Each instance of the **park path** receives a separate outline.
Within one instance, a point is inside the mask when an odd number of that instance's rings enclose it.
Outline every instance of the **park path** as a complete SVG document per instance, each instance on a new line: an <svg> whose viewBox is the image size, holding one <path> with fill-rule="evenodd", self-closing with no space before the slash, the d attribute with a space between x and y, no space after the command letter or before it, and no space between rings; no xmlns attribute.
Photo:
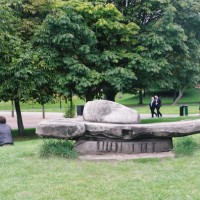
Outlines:
<svg viewBox="0 0 200 200"><path fill-rule="evenodd" d="M36 128L37 124L43 120L47 119L62 118L63 118L64 113L50 112L45 112L45 119L43 119L42 112L22 112L22 116L24 127L25 128ZM7 124L11 126L12 129L17 129L17 118L16 113L14 113L14 117L12 117L11 111L0 111L0 115L6 117L7 123Z"/></svg>
<svg viewBox="0 0 200 200"><path fill-rule="evenodd" d="M24 125L24 128L36 128L37 124L43 120L61 118L65 118L63 117L64 113L56 112L45 112L45 119L43 119L42 114L42 112L22 112L22 116ZM17 129L17 120L16 113L14 113L14 117L12 117L11 111L0 111L0 115L6 117L7 123L7 124L11 126L12 129ZM144 119L151 118L151 114L140 114L141 119ZM166 114L162 116L165 117L177 117L180 115L176 114ZM195 115L190 115L193 116L199 116L199 114L193 114Z"/></svg>

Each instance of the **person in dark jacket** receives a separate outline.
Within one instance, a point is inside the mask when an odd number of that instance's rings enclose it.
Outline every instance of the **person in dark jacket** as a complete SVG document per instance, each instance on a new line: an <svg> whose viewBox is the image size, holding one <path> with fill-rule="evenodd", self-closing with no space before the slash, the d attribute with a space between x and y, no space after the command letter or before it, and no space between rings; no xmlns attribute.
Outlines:
<svg viewBox="0 0 200 200"><path fill-rule="evenodd" d="M162 117L162 113L160 111L161 104L161 100L156 94L155 97L155 103L156 101L155 105L156 103L157 117Z"/></svg>
<svg viewBox="0 0 200 200"><path fill-rule="evenodd" d="M151 114L153 119L154 115L158 116L157 115L155 112L156 104L155 98L153 97L152 96L151 101L149 105L151 112Z"/></svg>
<svg viewBox="0 0 200 200"><path fill-rule="evenodd" d="M6 118L4 116L0 116L0 146L6 145L10 145L13 144L12 134L11 132L11 128L10 126L6 124Z"/></svg>

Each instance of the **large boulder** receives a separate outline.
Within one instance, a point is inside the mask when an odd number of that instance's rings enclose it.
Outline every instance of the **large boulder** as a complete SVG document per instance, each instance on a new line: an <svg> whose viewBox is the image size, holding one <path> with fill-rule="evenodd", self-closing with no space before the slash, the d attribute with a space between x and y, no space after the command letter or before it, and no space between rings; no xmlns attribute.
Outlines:
<svg viewBox="0 0 200 200"><path fill-rule="evenodd" d="M109 123L128 124L134 124L139 123L140 119L140 116L137 111L134 110L117 103L111 101L103 100L94 100L96 101L91 101L87 102L84 108L83 115L84 120L92 122Z"/></svg>

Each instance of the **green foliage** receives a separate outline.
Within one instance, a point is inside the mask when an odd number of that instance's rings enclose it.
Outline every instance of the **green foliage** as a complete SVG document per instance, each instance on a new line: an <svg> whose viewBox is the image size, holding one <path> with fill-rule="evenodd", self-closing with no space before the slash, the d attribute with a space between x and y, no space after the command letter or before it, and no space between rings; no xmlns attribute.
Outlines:
<svg viewBox="0 0 200 200"><path fill-rule="evenodd" d="M75 116L75 106L73 103L72 106L71 106L68 104L65 109L64 117L67 118L74 118Z"/></svg>
<svg viewBox="0 0 200 200"><path fill-rule="evenodd" d="M9 100L14 100L16 105L17 103L16 109L18 120L17 120L20 132L23 134L23 124L21 116L20 104L19 103L20 101L24 102L31 98L39 99L42 104L46 103L50 99L48 95L49 95L50 91L52 95L52 91L49 90L47 86L51 85L53 81L46 78L49 74L46 73L38 73L37 66L33 65L35 60L32 60L32 56L33 52L31 41L30 41L33 34L37 25L41 22L45 15L46 10L42 9L46 1L47 0L37 0L33 2L32 0L12 0L10 1L1 1L0 6L0 21L2 22L0 26L0 54L1 58L0 63L0 92L1 96L0 100L8 101ZM46 82L39 85L40 81L37 80L44 78ZM44 89L45 91L45 98L44 95ZM41 76L37 76L37 72L39 75Z"/></svg>
<svg viewBox="0 0 200 200"><path fill-rule="evenodd" d="M40 154L40 157L49 158L47 157L56 156L66 158L77 158L78 154L73 150L74 145L73 144L71 141L58 140L52 139L45 139L43 142L43 144L41 146L39 154Z"/></svg>
<svg viewBox="0 0 200 200"><path fill-rule="evenodd" d="M200 9L198 0L192 1L188 0L172 1L148 0L150 1L139 1L121 0L108 1L103 1L106 3L113 2L123 14L128 22L132 21L136 23L140 26L140 30L138 36L140 46L138 46L139 53L132 62L136 66L133 70L137 78L135 85L139 88L153 88L157 87L164 88L172 88L176 90L180 89L183 90L188 87L195 86L200 80L198 75L200 71L199 59L200 51L199 27L200 15L199 16Z"/></svg>
<svg viewBox="0 0 200 200"><path fill-rule="evenodd" d="M196 149L197 151L197 149L199 146L198 142L192 137L190 136L186 136L188 137L176 138L174 146L174 152L178 155L189 155L193 154Z"/></svg>
<svg viewBox="0 0 200 200"><path fill-rule="evenodd" d="M42 25L35 35L34 45L44 49L48 48L46 58L51 59L50 54L54 53L56 58L54 61L55 70L54 74L57 78L57 91L61 94L65 94L70 92L84 96L88 99L92 99L96 96L99 95L104 87L110 87L114 90L118 91L131 86L136 77L132 70L131 61L133 61L133 54L134 46L137 42L134 36L138 32L139 28L135 23L123 23L124 19L122 13L119 12L113 4L103 5L104 4L93 5L92 3L76 1L67 1L62 4L51 14L47 16Z"/></svg>
<svg viewBox="0 0 200 200"><path fill-rule="evenodd" d="M48 61L53 61L53 70L54 80L56 80L56 91L61 95L69 96L72 93L83 93L82 89L92 85L92 80L98 81L98 73L93 71L91 68L92 63L94 62L96 49L95 51L96 38L94 33L87 25L84 21L83 17L75 11L73 7L69 6L65 6L60 9L56 9L53 13L48 15L44 21L42 25L35 35L34 44L36 46L46 55L44 60L48 67L52 63Z"/></svg>

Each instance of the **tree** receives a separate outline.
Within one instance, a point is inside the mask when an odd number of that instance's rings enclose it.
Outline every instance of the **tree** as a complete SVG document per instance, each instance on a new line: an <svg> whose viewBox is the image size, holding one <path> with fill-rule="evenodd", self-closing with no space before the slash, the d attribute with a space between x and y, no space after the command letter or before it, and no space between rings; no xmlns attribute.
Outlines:
<svg viewBox="0 0 200 200"><path fill-rule="evenodd" d="M123 0L114 0L110 1L104 1L108 3L111 2L117 6L126 17L127 21L133 21L140 25L140 31L138 37L143 50L135 60L136 69L134 71L136 74L137 80L143 80L135 83L138 88L151 88L152 86L158 88L166 88L170 89L174 88L179 90L180 94L178 98L180 98L185 87L192 86L197 83L199 70L199 5L198 1L183 0L179 1L163 1L155 0L145 1ZM190 79L188 75L190 75Z"/></svg>
<svg viewBox="0 0 200 200"><path fill-rule="evenodd" d="M113 4L109 4L105 5L101 3L94 4L89 2L83 3L71 1L70 4L74 5L75 9L82 14L88 26L92 29L95 34L97 39L97 43L96 47L98 52L96 61L93 65L93 69L101 74L101 79L98 84L97 88L104 93L106 98L113 101L117 92L124 91L128 89L131 90L132 85L136 78L133 71L133 67L132 63L135 56L137 56L136 50L137 46L137 41L135 36L138 32L139 28L134 22L127 23L122 15ZM91 88L89 88L87 93L91 93Z"/></svg>
<svg viewBox="0 0 200 200"><path fill-rule="evenodd" d="M57 78L58 82L59 93L63 93L74 94L85 95L87 100L93 99L95 95L101 94L102 91L108 94L107 90L114 92L110 99L114 100L113 98L116 92L122 90L130 85L135 78L134 73L132 72L130 63L133 55L131 48L136 42L133 35L138 32L138 27L133 23L126 24L121 22L124 18L119 11L111 4L106 6L100 5L95 6L90 3L78 2L70 2L66 2L64 6L57 10L46 18L40 31L37 33L35 43L39 47L41 46L52 51L56 52L57 56L55 72L58 76Z"/></svg>
<svg viewBox="0 0 200 200"><path fill-rule="evenodd" d="M184 32L185 36L184 45L179 46L177 45L173 47L173 54L168 55L170 65L172 65L172 77L177 77L172 79L173 83L173 88L179 92L179 94L173 104L176 104L182 96L185 89L189 87L194 87L199 83L200 79L199 75L200 71L200 25L199 27L200 21L200 7L198 1L181 0L183 1L175 2L173 4L175 8L174 17L174 22L180 25Z"/></svg>
<svg viewBox="0 0 200 200"><path fill-rule="evenodd" d="M20 55L23 51L23 42L20 38L18 34L16 25L18 21L18 19L15 15L14 11L9 7L5 4L1 3L0 6L0 21L3 22L0 26L0 54L1 58L0 63L0 88L1 100L7 101L10 100L14 100L17 114L17 120L19 128L19 132L22 134L24 131L20 109L20 105L19 102L22 96L26 96L27 94L24 83L27 77L24 75L29 72L21 70L15 61L20 57Z"/></svg>
<svg viewBox="0 0 200 200"><path fill-rule="evenodd" d="M0 41L1 45L0 50L1 57L0 66L0 87L1 99L5 101L14 100L16 109L19 134L24 135L24 128L21 114L20 103L27 100L31 97L33 91L37 88L33 83L37 83L33 81L35 77L33 72L35 68L27 62L29 55L28 55L31 50L31 45L30 41L34 31L33 30L41 19L40 17L44 15L37 15L37 10L44 11L41 8L45 6L45 1L47 6L47 1L38 0L33 3L33 1L19 0L6 1L2 0L0 4L0 14L1 22L3 22L0 26ZM37 18L39 20L33 20Z"/></svg>
<svg viewBox="0 0 200 200"><path fill-rule="evenodd" d="M72 95L75 93L82 93L81 91L82 87L86 87L91 85L90 78L93 73L96 77L98 74L92 71L89 67L94 60L96 39L94 32L84 23L82 16L77 13L73 7L65 6L60 9L55 10L54 13L48 15L44 21L42 25L35 35L34 46L37 48L42 49L42 51L46 50L46 60L52 60L54 64L54 77L53 77L56 81L56 87L57 93L67 96L72 100ZM72 101L71 106L72 108Z"/></svg>

